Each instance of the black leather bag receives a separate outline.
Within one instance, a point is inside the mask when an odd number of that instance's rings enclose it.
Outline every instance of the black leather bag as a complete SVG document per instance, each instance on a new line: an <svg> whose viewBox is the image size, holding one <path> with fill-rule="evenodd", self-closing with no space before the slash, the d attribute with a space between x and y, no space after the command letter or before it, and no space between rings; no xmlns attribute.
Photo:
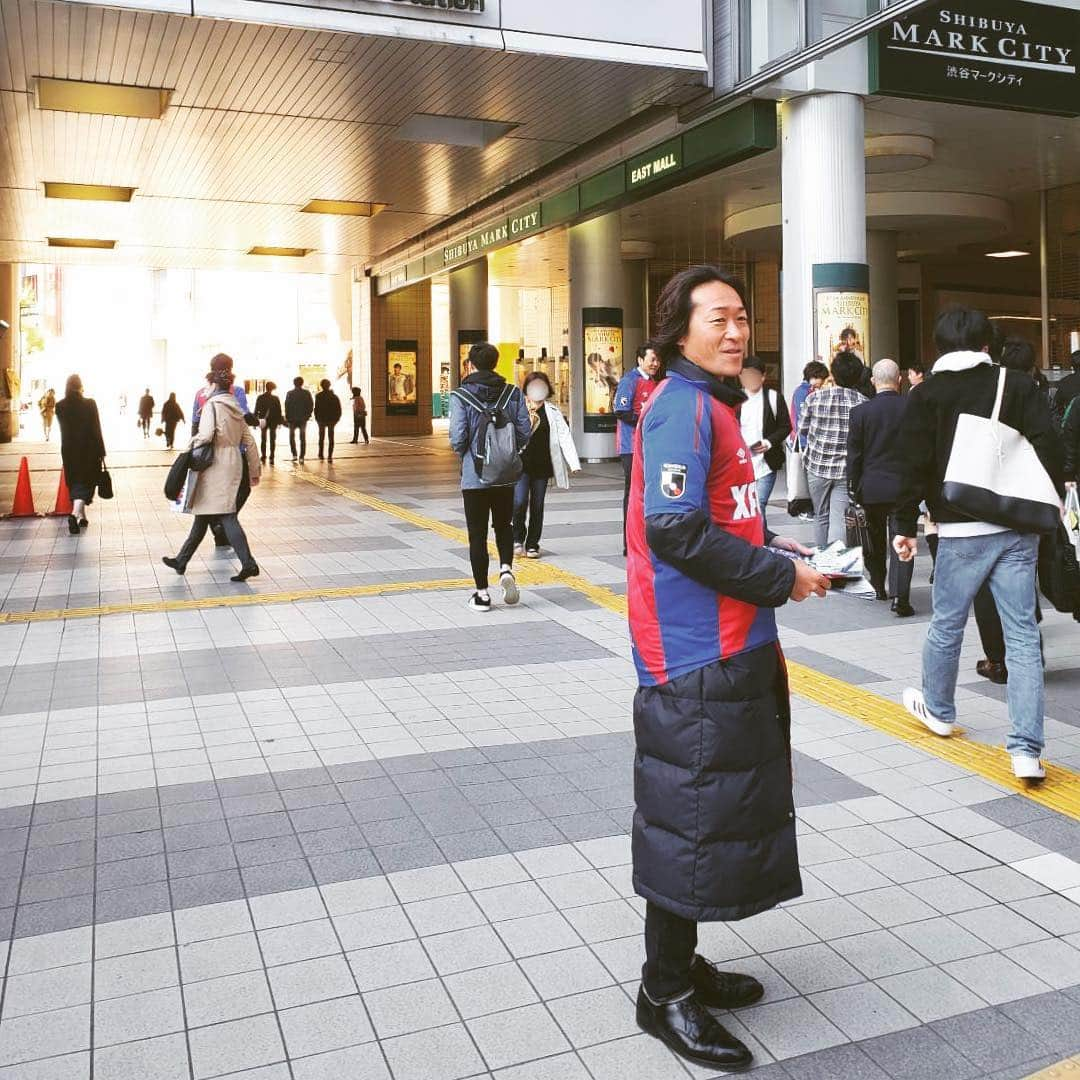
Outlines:
<svg viewBox="0 0 1080 1080"><path fill-rule="evenodd" d="M104 500L111 500L114 496L113 482L110 474L106 468L102 465L97 484L97 492L100 498Z"/></svg>
<svg viewBox="0 0 1080 1080"><path fill-rule="evenodd" d="M1080 566L1077 561L1075 548L1064 524L1059 524L1058 531L1041 537L1038 558L1038 573L1039 587L1047 599L1057 611L1074 615L1080 611Z"/></svg>
<svg viewBox="0 0 1080 1080"><path fill-rule="evenodd" d="M164 487L164 494L170 502L176 501L183 489L190 467L191 455L190 451L183 451L176 458L167 475Z"/></svg>
<svg viewBox="0 0 1080 1080"><path fill-rule="evenodd" d="M189 451L190 456L189 465L190 470L198 473L207 470L214 462L214 444L212 439L210 442L194 447ZM213 405L208 403L206 407L213 409ZM215 431L216 429L216 414L215 416Z"/></svg>
<svg viewBox="0 0 1080 1080"><path fill-rule="evenodd" d="M865 553L871 548L871 539L868 521L865 509L858 502L850 501L845 511L845 546L849 548L861 547Z"/></svg>

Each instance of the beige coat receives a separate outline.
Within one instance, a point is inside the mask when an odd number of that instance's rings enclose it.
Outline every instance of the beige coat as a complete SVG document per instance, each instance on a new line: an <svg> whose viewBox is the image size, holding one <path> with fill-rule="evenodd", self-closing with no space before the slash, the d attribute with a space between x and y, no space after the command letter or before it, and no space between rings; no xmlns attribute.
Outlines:
<svg viewBox="0 0 1080 1080"><path fill-rule="evenodd" d="M232 514L236 512L237 493L242 479L241 452L247 455L250 480L260 477L260 461L257 446L250 429L244 421L241 408L232 393L216 393L204 403L197 432L191 444L193 448L214 441L214 463L202 473L189 473L189 490L194 486L185 510L198 515Z"/></svg>

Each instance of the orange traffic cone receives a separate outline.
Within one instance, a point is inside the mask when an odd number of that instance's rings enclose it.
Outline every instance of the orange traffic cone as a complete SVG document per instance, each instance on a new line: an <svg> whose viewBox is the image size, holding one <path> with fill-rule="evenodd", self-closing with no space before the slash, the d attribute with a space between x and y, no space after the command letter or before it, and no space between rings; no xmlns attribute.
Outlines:
<svg viewBox="0 0 1080 1080"><path fill-rule="evenodd" d="M36 516L33 499L27 458L24 456L21 461L11 514L10 517L21 517Z"/></svg>
<svg viewBox="0 0 1080 1080"><path fill-rule="evenodd" d="M52 514L58 516L63 516L70 515L73 510L73 506L69 490L66 481L66 474L62 467L59 480L56 502Z"/></svg>

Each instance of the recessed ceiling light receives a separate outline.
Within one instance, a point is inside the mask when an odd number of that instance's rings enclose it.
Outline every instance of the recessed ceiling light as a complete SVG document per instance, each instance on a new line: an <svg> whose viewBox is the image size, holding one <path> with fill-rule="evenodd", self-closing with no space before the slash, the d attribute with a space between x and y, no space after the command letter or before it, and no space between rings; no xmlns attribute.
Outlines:
<svg viewBox="0 0 1080 1080"><path fill-rule="evenodd" d="M366 217L372 217L388 207L388 203L376 202L314 199L300 209L302 213L314 213Z"/></svg>
<svg viewBox="0 0 1080 1080"><path fill-rule="evenodd" d="M494 120L416 113L400 126L394 134L395 139L421 143L476 147L487 147L519 125L515 123Z"/></svg>
<svg viewBox="0 0 1080 1080"><path fill-rule="evenodd" d="M168 89L39 77L35 80L36 102L38 108L44 110L156 119L160 119L168 105L172 91Z"/></svg>
<svg viewBox="0 0 1080 1080"><path fill-rule="evenodd" d="M986 253L987 257L1004 259L1009 258L1014 258L1026 256L1030 254L1029 252L1020 250L1007 250L1003 251Z"/></svg>
<svg viewBox="0 0 1080 1080"><path fill-rule="evenodd" d="M80 238L48 237L47 241L48 247L67 248L97 249L112 250L117 245L115 240Z"/></svg>
<svg viewBox="0 0 1080 1080"><path fill-rule="evenodd" d="M49 182L45 181L44 186L45 198L57 199L115 202L130 202L136 188L122 186Z"/></svg>
<svg viewBox="0 0 1080 1080"><path fill-rule="evenodd" d="M313 249L288 247L260 246L254 246L247 251L247 255L299 258L304 257Z"/></svg>

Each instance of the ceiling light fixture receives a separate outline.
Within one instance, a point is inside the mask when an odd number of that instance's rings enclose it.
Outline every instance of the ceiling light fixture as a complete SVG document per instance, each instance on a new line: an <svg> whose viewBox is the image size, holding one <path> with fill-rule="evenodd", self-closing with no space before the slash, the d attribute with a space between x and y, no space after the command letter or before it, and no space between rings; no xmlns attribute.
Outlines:
<svg viewBox="0 0 1080 1080"><path fill-rule="evenodd" d="M394 139L412 142L470 147L487 147L518 126L516 123L495 120L416 113L402 124L393 135Z"/></svg>
<svg viewBox="0 0 1080 1080"><path fill-rule="evenodd" d="M116 245L116 240L82 238L48 237L47 241L48 247L113 250Z"/></svg>
<svg viewBox="0 0 1080 1080"><path fill-rule="evenodd" d="M131 187L109 185L83 184L45 181L44 186L45 198L72 200L114 202L130 202L136 189Z"/></svg>
<svg viewBox="0 0 1080 1080"><path fill-rule="evenodd" d="M262 246L253 246L247 252L248 255L294 258L303 258L313 249L288 247Z"/></svg>
<svg viewBox="0 0 1080 1080"><path fill-rule="evenodd" d="M1029 255L1029 252L1020 250L1003 250L1005 251L992 252L986 253L986 257L1004 259L1021 257Z"/></svg>
<svg viewBox="0 0 1080 1080"><path fill-rule="evenodd" d="M160 119L168 105L172 91L168 89L39 77L35 81L36 104L39 109L55 111L119 116L148 119Z"/></svg>
<svg viewBox="0 0 1080 1080"><path fill-rule="evenodd" d="M389 204L380 202L314 199L301 208L300 212L305 213L367 217L373 217L387 208Z"/></svg>

